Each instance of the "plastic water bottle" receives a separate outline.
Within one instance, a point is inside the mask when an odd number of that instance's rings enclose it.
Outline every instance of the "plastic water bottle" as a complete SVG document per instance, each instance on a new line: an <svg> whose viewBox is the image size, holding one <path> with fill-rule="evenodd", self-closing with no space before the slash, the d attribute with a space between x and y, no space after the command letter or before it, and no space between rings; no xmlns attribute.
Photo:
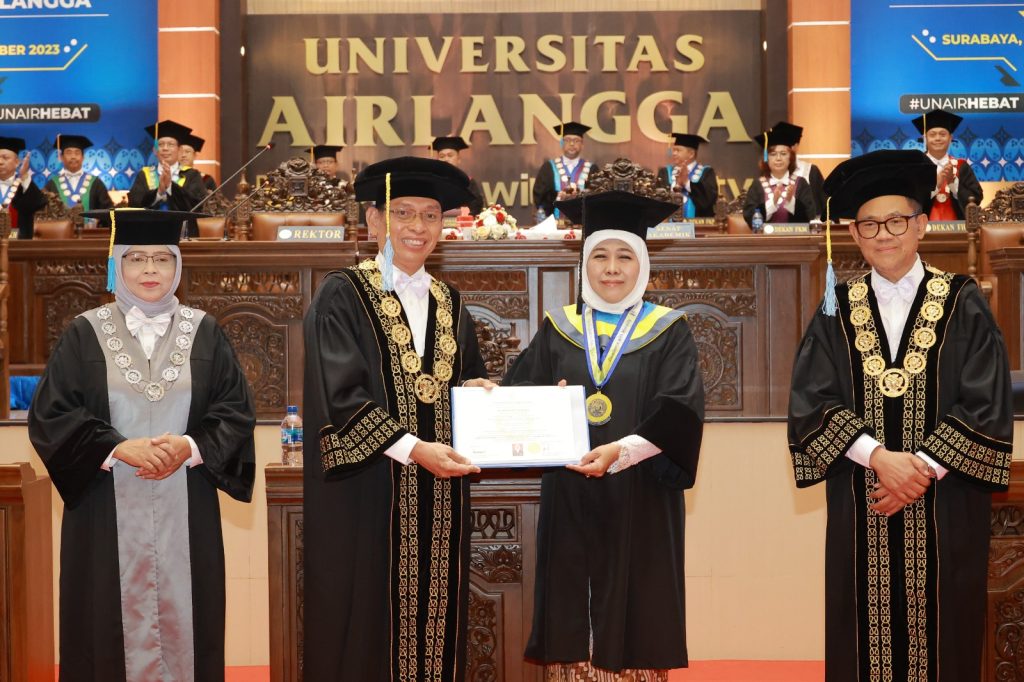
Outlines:
<svg viewBox="0 0 1024 682"><path fill-rule="evenodd" d="M301 466L303 462L303 426L301 418L298 413L298 407L290 404L287 408L287 414L281 424L282 465Z"/></svg>
<svg viewBox="0 0 1024 682"><path fill-rule="evenodd" d="M536 213L535 218L535 225L539 225L541 223L545 220L546 216L545 212L543 208L539 208Z"/></svg>
<svg viewBox="0 0 1024 682"><path fill-rule="evenodd" d="M764 217L762 212L759 207L755 211L752 217L752 224L751 226L753 233L758 234L763 233Z"/></svg>

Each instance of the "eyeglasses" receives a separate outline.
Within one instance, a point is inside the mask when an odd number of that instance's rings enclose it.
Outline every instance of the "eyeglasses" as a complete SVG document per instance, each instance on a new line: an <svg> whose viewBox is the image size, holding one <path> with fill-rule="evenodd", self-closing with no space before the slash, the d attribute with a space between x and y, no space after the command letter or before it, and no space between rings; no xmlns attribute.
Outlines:
<svg viewBox="0 0 1024 682"><path fill-rule="evenodd" d="M159 253L151 255L137 252L133 252L124 255L122 260L124 265L131 268L144 268L148 261L152 261L154 266L159 269L174 269L176 262L176 256L169 253Z"/></svg>
<svg viewBox="0 0 1024 682"><path fill-rule="evenodd" d="M430 209L423 211L416 211L408 208L401 207L397 208L392 208L390 211L391 216L399 223L412 223L418 215L424 224L432 225L440 223L443 217L441 211L434 209Z"/></svg>
<svg viewBox="0 0 1024 682"><path fill-rule="evenodd" d="M894 215L882 221L874 220L865 220L855 221L854 224L858 233L862 238L871 239L877 237L882 225L893 236L900 236L907 232L909 225L909 221L922 213L919 212L908 215Z"/></svg>

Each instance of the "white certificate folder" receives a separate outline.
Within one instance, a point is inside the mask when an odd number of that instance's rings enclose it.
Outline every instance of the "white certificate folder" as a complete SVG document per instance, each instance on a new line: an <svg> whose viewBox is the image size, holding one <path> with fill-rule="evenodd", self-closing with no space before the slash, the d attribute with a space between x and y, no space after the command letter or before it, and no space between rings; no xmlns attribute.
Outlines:
<svg viewBox="0 0 1024 682"><path fill-rule="evenodd" d="M453 448L481 468L496 467L546 467L577 463L590 450L588 425L585 413L584 390L582 386L521 386L517 387L498 387L488 391L482 388L452 388Z"/></svg>

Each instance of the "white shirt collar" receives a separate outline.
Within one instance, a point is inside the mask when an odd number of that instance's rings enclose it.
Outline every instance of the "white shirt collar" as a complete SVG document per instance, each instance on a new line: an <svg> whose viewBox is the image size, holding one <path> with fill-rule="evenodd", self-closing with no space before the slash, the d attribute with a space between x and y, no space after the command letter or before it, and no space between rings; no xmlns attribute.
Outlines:
<svg viewBox="0 0 1024 682"><path fill-rule="evenodd" d="M927 155L929 159L935 164L941 166L947 164L949 161L949 156L948 152L942 157L937 159L929 153Z"/></svg>
<svg viewBox="0 0 1024 682"><path fill-rule="evenodd" d="M770 174L769 178L770 185L776 185L780 184L787 185L790 183L790 173L787 171L786 175L781 178L777 178Z"/></svg>
<svg viewBox="0 0 1024 682"><path fill-rule="evenodd" d="M570 169L574 168L582 161L582 157L579 156L575 159L570 159L563 155L562 158L562 162L565 167Z"/></svg>
<svg viewBox="0 0 1024 682"><path fill-rule="evenodd" d="M913 285L915 290L919 286L925 275L924 267L919 255L918 255L913 266L898 282L892 282L892 284L897 284L902 281L910 281ZM873 287L880 280L886 279L872 267L871 278Z"/></svg>
<svg viewBox="0 0 1024 682"><path fill-rule="evenodd" d="M66 168L62 168L62 173L67 177L71 179L76 179L81 177L84 173L84 168L82 168L76 172L69 172Z"/></svg>

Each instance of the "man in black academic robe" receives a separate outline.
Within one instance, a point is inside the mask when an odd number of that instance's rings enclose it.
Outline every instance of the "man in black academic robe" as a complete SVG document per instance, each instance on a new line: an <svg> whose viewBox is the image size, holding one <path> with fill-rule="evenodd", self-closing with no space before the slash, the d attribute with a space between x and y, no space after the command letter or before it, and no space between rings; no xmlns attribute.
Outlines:
<svg viewBox="0 0 1024 682"><path fill-rule="evenodd" d="M11 215L11 227L17 229L18 239L32 239L34 232L34 213L46 206L46 200L39 188L32 181L32 174L29 166L30 160L27 154L21 163L18 162L18 153L25 149L25 141L19 138L0 137L0 211L9 211Z"/></svg>
<svg viewBox="0 0 1024 682"><path fill-rule="evenodd" d="M143 167L136 176L128 195L129 205L133 207L190 212L205 197L207 192L200 173L193 168L184 168L179 165L180 145L191 140L191 129L169 119L145 128L148 134L156 140L159 165Z"/></svg>
<svg viewBox="0 0 1024 682"><path fill-rule="evenodd" d="M967 159L953 157L949 152L954 133L963 120L960 116L937 108L913 119L912 123L921 135L926 148L927 158L936 166L936 176L931 194L933 202L930 217L935 220L964 219L966 207L972 199L980 206L983 198L983 189Z"/></svg>
<svg viewBox="0 0 1024 682"><path fill-rule="evenodd" d="M813 318L798 351L794 367L789 412L789 441L798 488L825 481L828 518L826 537L826 681L882 680L979 680L985 619L991 492L1007 489L1012 445L1012 408L1007 353L999 330L975 281L921 264L916 248L927 227L925 215L935 175L934 166L917 151L882 151L851 159L838 166L825 184L834 216L856 216L851 231L872 271L836 288L836 308L827 303Z"/></svg>
<svg viewBox="0 0 1024 682"><path fill-rule="evenodd" d="M697 161L699 145L708 143L707 139L695 134L673 133L673 144L671 150L671 164L659 169L657 177L659 184L683 195L683 204L681 210L683 219L695 217L713 217L718 194L718 181L713 168Z"/></svg>
<svg viewBox="0 0 1024 682"><path fill-rule="evenodd" d="M367 222L382 251L378 258L329 274L319 287L304 322L305 355L304 402L307 444L304 468L304 673L307 680L414 681L427 679L462 680L465 667L470 525L468 473L479 471L451 449L450 389L472 379L479 386L486 374L469 312L455 289L427 275L421 266L440 238L442 212L468 202L468 177L454 166L435 160L407 157L367 166L355 181L357 199L377 204L367 210ZM390 221L384 210L390 197Z"/></svg>
<svg viewBox="0 0 1024 682"><path fill-rule="evenodd" d="M555 201L571 197L576 191L585 189L587 180L593 164L582 157L584 137L591 127L572 121L562 123L555 127L554 132L560 139L562 154L558 157L547 160L538 169L534 182L533 197L536 208L543 211L545 216L553 215Z"/></svg>
<svg viewBox="0 0 1024 682"><path fill-rule="evenodd" d="M432 150L436 153L438 159L461 168L462 163L461 152L470 146L459 136L442 136L434 139L431 146ZM483 193L479 182L474 178L470 177L469 191L473 198L466 205L471 215L478 215L485 206Z"/></svg>
<svg viewBox="0 0 1024 682"><path fill-rule="evenodd" d="M108 209L114 206L105 185L99 177L83 170L84 150L94 145L86 136L61 134L57 136L56 144L62 164L62 169L48 180L43 189L57 195L68 208L81 204L83 211Z"/></svg>

